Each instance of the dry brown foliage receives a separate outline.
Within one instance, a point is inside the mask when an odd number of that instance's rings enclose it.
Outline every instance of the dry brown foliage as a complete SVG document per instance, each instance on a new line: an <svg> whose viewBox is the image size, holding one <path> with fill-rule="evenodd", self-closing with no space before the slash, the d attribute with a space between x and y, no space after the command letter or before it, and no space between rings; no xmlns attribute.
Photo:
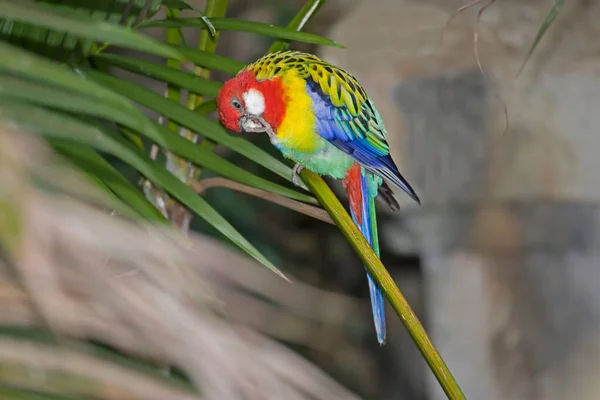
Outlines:
<svg viewBox="0 0 600 400"><path fill-rule="evenodd" d="M99 191L84 178L61 162L36 137L0 128L0 249L0 325L52 330L57 341L44 342L15 335L0 335L0 385L10 385L75 396L109 399L324 399L357 398L312 364L271 337L302 343L312 325L338 326L357 306L351 299L315 289L300 283L287 283L250 259L214 240L196 236L184 237L175 230L142 223L123 217ZM81 339L93 339L109 345L126 354L160 365L177 366L190 377L193 386L107 358L83 344Z"/></svg>

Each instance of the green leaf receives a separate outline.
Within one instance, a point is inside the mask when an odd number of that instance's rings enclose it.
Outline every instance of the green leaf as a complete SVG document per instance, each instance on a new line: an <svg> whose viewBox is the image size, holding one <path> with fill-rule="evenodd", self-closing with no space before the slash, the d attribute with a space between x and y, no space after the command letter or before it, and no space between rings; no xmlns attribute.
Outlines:
<svg viewBox="0 0 600 400"><path fill-rule="evenodd" d="M309 0L287 26L288 29L293 29L297 31L301 31L308 22L315 14L318 10L325 2L325 0ZM272 53L286 50L289 45L289 40L280 39L274 43L269 49L268 53Z"/></svg>
<svg viewBox="0 0 600 400"><path fill-rule="evenodd" d="M208 168L225 177L251 186L300 201L315 203L315 199L310 196L263 179L240 168L192 142L188 141L164 127L148 120L141 124L123 109L108 104L98 103L93 99L35 83L14 77L0 75L0 98L6 98L19 99L57 109L71 112L97 116L114 121L145 134L146 123L163 138L164 148L190 160L198 165Z"/></svg>
<svg viewBox="0 0 600 400"><path fill-rule="evenodd" d="M4 71L15 74L28 77L48 83L63 87L79 93L88 95L107 102L111 102L126 107L132 107L132 103L125 98L93 82L87 80L66 67L2 41L0 41L0 71Z"/></svg>
<svg viewBox="0 0 600 400"><path fill-rule="evenodd" d="M197 8L189 4L182 0L162 0L163 6L171 9L184 10L191 10L197 13L200 19L204 22L210 33L210 35L214 37L216 34L216 30L213 24L211 23L209 18L204 15L204 13Z"/></svg>
<svg viewBox="0 0 600 400"><path fill-rule="evenodd" d="M77 400L73 397L67 397L63 395L57 395L46 393L40 393L35 391L22 388L19 389L2 386L0 386L0 398L4 400Z"/></svg>
<svg viewBox="0 0 600 400"><path fill-rule="evenodd" d="M72 141L90 146L100 151L111 154L127 163L136 169L143 175L162 188L203 219L248 254L279 275L285 278L283 274L251 244L205 200L194 193L191 189L161 166L141 152L128 142L118 136L118 133L108 134L105 130L64 114L54 112L22 103L14 102L0 101L0 119L4 119L20 125L24 131L33 131L51 139Z"/></svg>
<svg viewBox="0 0 600 400"><path fill-rule="evenodd" d="M172 134L168 136L166 148L176 154L198 165L209 169L226 178L260 189L296 200L308 203L318 204L315 198L307 194L298 192L257 176L216 155L210 150L196 144L176 134ZM156 129L164 129L166 133L170 133L167 128L157 125Z"/></svg>
<svg viewBox="0 0 600 400"><path fill-rule="evenodd" d="M222 56L214 54L212 52L189 48L182 46L173 46L178 51L188 60L199 66L205 67L209 69L218 70L234 75L246 66L244 63Z"/></svg>
<svg viewBox="0 0 600 400"><path fill-rule="evenodd" d="M206 137L227 147L290 181L292 177L292 172L289 166L246 140L232 135L219 124L196 112L190 110L134 83L128 82L94 70L85 70L84 72L88 78L100 83L106 87L124 95L132 100L152 109L168 118L194 131L202 134Z"/></svg>
<svg viewBox="0 0 600 400"><path fill-rule="evenodd" d="M55 142L53 147L82 169L95 175L113 192L128 205L132 207L139 215L148 220L167 223L169 222L147 199L137 187L111 165L110 163L88 146Z"/></svg>
<svg viewBox="0 0 600 400"><path fill-rule="evenodd" d="M547 30L556 18L561 10L565 3L565 0L555 0L553 6L540 27L536 36L532 44L524 61L519 70L517 76L521 73L536 47L537 47L543 36Z"/></svg>
<svg viewBox="0 0 600 400"><path fill-rule="evenodd" d="M169 28L166 33L167 35L166 40L169 45L181 45L183 41L185 45L185 37L181 28ZM171 84L167 83L166 97L172 101L179 103L181 100L181 88L174 86ZM181 67L181 60L167 59L165 64L170 68L179 70ZM180 11L175 9L167 9L167 18L178 18L180 14ZM172 121L168 121L168 126L171 131L175 132L179 132L179 126Z"/></svg>
<svg viewBox="0 0 600 400"><path fill-rule="evenodd" d="M344 48L344 46L332 40L316 35L276 26L253 21L225 18L210 18L211 22L217 30L224 31L237 31L258 34L264 36L272 37L308 43L322 45ZM144 22L141 26L146 27L205 27L205 23L202 19L196 18L182 18L178 19L171 19L157 20Z"/></svg>
<svg viewBox="0 0 600 400"><path fill-rule="evenodd" d="M197 107L193 110L196 112L202 115L207 115L216 110L217 109L217 105L216 100L210 100L202 103Z"/></svg>
<svg viewBox="0 0 600 400"><path fill-rule="evenodd" d="M163 6L171 9L182 10L192 10L197 8L193 7L184 1L182 0L162 0L162 4Z"/></svg>
<svg viewBox="0 0 600 400"><path fill-rule="evenodd" d="M164 145L164 140L149 119L126 98L106 89L100 85L87 80L70 70L52 62L9 46L8 57L0 57L0 69L32 78L53 85L47 85L30 81L0 73L0 96L5 97L20 98L26 100L73 112L83 113L106 118L123 124L143 133L159 144ZM0 54L5 43L0 42Z"/></svg>
<svg viewBox="0 0 600 400"><path fill-rule="evenodd" d="M19 21L75 35L132 49L172 58L181 59L181 54L171 47L128 28L90 18L80 14L70 15L63 9L46 4L42 6L38 3L7 0L0 0L0 16L15 21Z"/></svg>
<svg viewBox="0 0 600 400"><path fill-rule="evenodd" d="M142 75L169 83L192 92L212 97L216 97L222 84L218 82L203 78L196 75L163 65L128 57L108 54L101 54L95 57L111 65Z"/></svg>

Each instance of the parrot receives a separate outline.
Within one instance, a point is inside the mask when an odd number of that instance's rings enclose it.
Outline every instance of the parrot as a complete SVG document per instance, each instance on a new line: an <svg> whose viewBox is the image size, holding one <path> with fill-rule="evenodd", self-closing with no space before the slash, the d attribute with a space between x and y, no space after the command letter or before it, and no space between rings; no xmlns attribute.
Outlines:
<svg viewBox="0 0 600 400"><path fill-rule="evenodd" d="M347 192L351 217L378 257L380 256L375 208L375 199L378 194L393 211L399 210L399 204L386 180L400 188L420 205L419 196L403 176L392 159L386 137L387 133L380 115L372 101L353 75L311 54L297 51L286 50L267 54L240 70L238 74L224 83L217 94L217 106L219 117L224 127L233 132L267 134L271 144L295 164L292 170L292 182L298 186L297 176L304 167L318 174L340 180ZM367 270L368 285L376 334L380 346L386 343L386 325L383 293Z"/></svg>

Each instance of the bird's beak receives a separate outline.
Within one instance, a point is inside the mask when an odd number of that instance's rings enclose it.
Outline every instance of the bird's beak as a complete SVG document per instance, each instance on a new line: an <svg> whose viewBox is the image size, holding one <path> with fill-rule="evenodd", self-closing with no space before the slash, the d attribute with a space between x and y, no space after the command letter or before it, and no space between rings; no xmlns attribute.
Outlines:
<svg viewBox="0 0 600 400"><path fill-rule="evenodd" d="M270 129L270 125L260 116L249 114L243 114L239 119L239 125L243 132L254 133L265 133Z"/></svg>

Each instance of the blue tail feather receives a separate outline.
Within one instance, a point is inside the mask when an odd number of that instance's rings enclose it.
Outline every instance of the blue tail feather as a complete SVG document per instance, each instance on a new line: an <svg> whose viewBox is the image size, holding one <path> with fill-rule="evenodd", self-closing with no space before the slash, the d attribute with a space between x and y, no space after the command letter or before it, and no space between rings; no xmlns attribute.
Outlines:
<svg viewBox="0 0 600 400"><path fill-rule="evenodd" d="M376 328L377 337L378 341L381 345L385 344L386 338L386 327L384 301L384 297L382 291L372 277L371 274L367 272L371 302L375 328Z"/></svg>
<svg viewBox="0 0 600 400"><path fill-rule="evenodd" d="M372 174L361 167L361 188L362 196L361 213L362 211L361 219L362 223L360 225L351 209L352 217L357 226L360 228L363 235L375 252L378 257L380 253L379 248L377 226L375 214L375 206L374 197L378 191L369 189L369 183L374 184L374 181L368 182L368 174ZM369 272L367 272L373 317L378 341L382 346L386 340L386 327L384 301L383 293Z"/></svg>

